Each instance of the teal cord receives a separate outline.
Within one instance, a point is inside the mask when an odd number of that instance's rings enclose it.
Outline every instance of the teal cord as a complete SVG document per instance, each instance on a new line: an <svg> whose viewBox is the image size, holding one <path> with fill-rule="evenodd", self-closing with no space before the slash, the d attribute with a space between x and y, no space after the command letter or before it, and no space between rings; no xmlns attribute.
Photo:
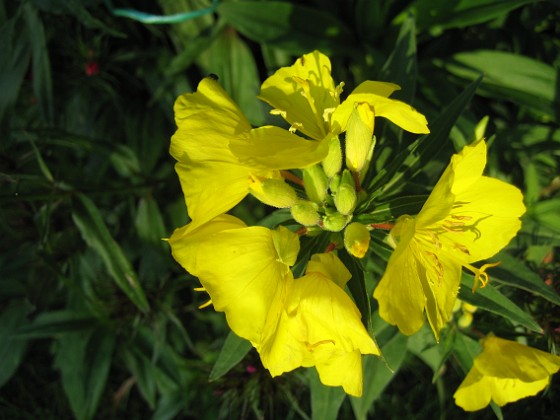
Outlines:
<svg viewBox="0 0 560 420"><path fill-rule="evenodd" d="M129 18L147 24L161 24L178 23L197 18L207 14L215 12L219 2L219 0L212 0L212 4L206 8L189 12L181 13L170 15L155 15L138 11L134 9L114 8L112 4L111 0L105 0L106 5L112 13L116 16Z"/></svg>

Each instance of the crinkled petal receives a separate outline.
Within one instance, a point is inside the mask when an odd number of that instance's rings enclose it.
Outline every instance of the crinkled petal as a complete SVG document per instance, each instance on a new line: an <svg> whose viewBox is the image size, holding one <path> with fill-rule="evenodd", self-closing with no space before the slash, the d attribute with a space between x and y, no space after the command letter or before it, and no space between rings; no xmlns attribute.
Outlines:
<svg viewBox="0 0 560 420"><path fill-rule="evenodd" d="M248 139L241 138L231 139L229 146L232 152L243 165L272 169L284 169L305 168L321 162L327 155L329 148L329 139L318 141L305 139L278 127L272 126L266 126L251 130Z"/></svg>
<svg viewBox="0 0 560 420"><path fill-rule="evenodd" d="M334 253L323 253L321 254L315 254L311 257L306 270L306 274L317 273L322 275L326 278L331 279L336 284L343 289L351 278L351 274L346 267Z"/></svg>
<svg viewBox="0 0 560 420"><path fill-rule="evenodd" d="M282 116L292 125L296 124L298 129L313 139L320 140L326 136L328 129L324 116L325 110L338 106L338 98L335 94L334 82L331 75L331 64L329 58L318 51L314 51L299 58L293 66L280 68L262 84L259 98L270 104L274 108L280 111Z"/></svg>
<svg viewBox="0 0 560 420"><path fill-rule="evenodd" d="M361 315L352 300L334 281L323 274L325 270L318 269L315 265L325 261L328 265L334 261L329 258L323 258L313 256L312 272L296 280L292 283L276 333L259 351L264 365L275 376L300 366L324 366L323 372L329 379L327 385L340 386L351 380L347 377L352 375L351 382L361 377L361 359L353 371L349 371L347 364L349 353L366 354L379 354L379 350L361 322ZM332 268L326 268L326 272L331 273ZM340 268L336 267L337 276ZM356 390L352 388L354 395Z"/></svg>

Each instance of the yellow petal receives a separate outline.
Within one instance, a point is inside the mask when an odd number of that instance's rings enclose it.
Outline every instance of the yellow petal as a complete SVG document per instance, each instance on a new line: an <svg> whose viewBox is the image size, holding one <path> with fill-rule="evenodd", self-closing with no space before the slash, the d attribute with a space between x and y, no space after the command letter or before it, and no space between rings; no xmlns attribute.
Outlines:
<svg viewBox="0 0 560 420"><path fill-rule="evenodd" d="M280 111L281 115L292 125L297 125L298 129L313 139L320 140L324 138L328 132L328 124L324 117L325 111L338 106L338 98L335 94L334 82L331 75L331 64L329 58L318 51L314 51L299 58L293 66L280 68L262 84L259 98L270 104L274 108Z"/></svg>
<svg viewBox="0 0 560 420"><path fill-rule="evenodd" d="M424 309L427 301L419 276L419 270L424 270L417 262L413 248L412 238L414 234L414 229L413 225L405 227L402 238L389 260L384 274L376 288L373 295L379 304L379 315L387 322L398 327L403 334L410 335L418 331L424 323Z"/></svg>
<svg viewBox="0 0 560 420"><path fill-rule="evenodd" d="M201 283L209 294L216 310L225 312L227 321L233 332L250 341L257 348L274 333L281 314L287 291L293 278L289 267L279 260L279 256L270 230L262 227L247 227L216 232L203 239L200 234L194 239L188 236L172 237L170 241L174 255L189 272L199 278ZM299 242L281 241L290 244L299 248ZM283 253L298 252L283 249Z"/></svg>
<svg viewBox="0 0 560 420"><path fill-rule="evenodd" d="M331 118L332 131L342 131L346 130L348 121L355 103L367 103L371 106L376 117L384 117L405 130L414 133L429 133L426 117L406 103L371 93L351 93L346 100L337 107Z"/></svg>
<svg viewBox="0 0 560 420"><path fill-rule="evenodd" d="M361 398L363 389L363 380L362 357L359 350L334 356L319 363L316 366L321 382L325 385L330 386L342 386L345 392L350 395Z"/></svg>
<svg viewBox="0 0 560 420"><path fill-rule="evenodd" d="M483 376L474 366L469 372L457 390L454 395L455 403L466 411L477 411L487 406L491 402L493 384L492 378Z"/></svg>
<svg viewBox="0 0 560 420"><path fill-rule="evenodd" d="M179 127L188 120L191 116L201 113L210 113L220 117L215 121L222 121L220 128L227 130L232 133L239 131L246 131L250 129L250 125L243 115L240 109L237 105L214 78L210 77L206 77L200 81L196 92L181 95L176 101L174 105L174 109L176 125Z"/></svg>
<svg viewBox="0 0 560 420"><path fill-rule="evenodd" d="M336 255L332 253L323 253L319 254L315 254L311 257L306 270L306 274L318 273L331 280L336 284L343 289L345 288L346 284L351 278L351 274L348 270Z"/></svg>
<svg viewBox="0 0 560 420"><path fill-rule="evenodd" d="M508 403L517 401L520 399L535 395L546 387L549 382L549 378L547 378L532 382L527 383L520 380L510 379L491 378L492 387L491 394L492 400L501 407Z"/></svg>
<svg viewBox="0 0 560 420"><path fill-rule="evenodd" d="M179 178L190 218L198 224L205 223L220 214L227 212L240 202L249 193L249 172L247 168L234 164L219 162L195 162L187 160L176 164L175 168Z"/></svg>
<svg viewBox="0 0 560 420"><path fill-rule="evenodd" d="M475 364L477 368L482 374L499 378L514 378L519 379L525 382L531 382L546 379L552 374L556 373L560 368L560 357L516 342L489 335L482 341L484 350L475 360Z"/></svg>
<svg viewBox="0 0 560 420"><path fill-rule="evenodd" d="M251 130L247 139L239 137L231 140L229 146L232 152L243 165L272 169L283 169L306 168L322 161L327 155L329 148L329 139L320 141L308 140L275 126L266 126Z"/></svg>

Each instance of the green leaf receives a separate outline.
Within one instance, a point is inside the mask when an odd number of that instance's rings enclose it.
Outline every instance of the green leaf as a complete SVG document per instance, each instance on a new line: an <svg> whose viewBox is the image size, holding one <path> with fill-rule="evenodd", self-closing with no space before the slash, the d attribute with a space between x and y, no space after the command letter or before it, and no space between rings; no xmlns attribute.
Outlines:
<svg viewBox="0 0 560 420"><path fill-rule="evenodd" d="M543 279L530 269L522 262L516 259L506 252L501 252L493 258L501 261L502 264L492 269L491 278L504 284L522 289L544 298L555 304L560 306L560 296L555 292L553 288L548 286L544 283Z"/></svg>
<svg viewBox="0 0 560 420"><path fill-rule="evenodd" d="M346 396L346 394L341 387L326 386L322 384L316 369L312 368L308 370L309 383L311 394L311 411L313 420L336 420L338 417L338 412Z"/></svg>
<svg viewBox="0 0 560 420"><path fill-rule="evenodd" d="M209 377L209 381L215 381L224 375L241 361L250 350L252 347L250 342L244 339L239 337L232 332L230 332L226 339L219 355L213 367Z"/></svg>
<svg viewBox="0 0 560 420"><path fill-rule="evenodd" d="M368 331L373 331L370 298L367 292L365 282L364 271L357 260L353 257L349 255L345 249L343 249L338 252L338 256L343 263L350 272L352 276L347 285L358 308L362 316L362 322Z"/></svg>
<svg viewBox="0 0 560 420"><path fill-rule="evenodd" d="M528 209L528 216L535 220L540 224L552 229L557 232L560 232L560 198L554 198L552 199L544 200L531 205Z"/></svg>
<svg viewBox="0 0 560 420"><path fill-rule="evenodd" d="M478 24L490 21L505 15L511 11L526 4L532 3L536 0L461 0L457 1L441 0L416 0L406 12L413 11L417 17L418 26L420 30L429 30L434 34L439 34L442 30L452 28L461 28ZM404 17L402 15L396 18L397 23Z"/></svg>
<svg viewBox="0 0 560 420"><path fill-rule="evenodd" d="M74 211L72 217L85 242L96 251L103 261L108 271L115 282L129 298L141 311L146 312L149 310L149 305L143 290L133 269L130 262L124 254L121 248L114 240L106 226L99 211L93 202L89 198L82 194L77 194L73 202Z"/></svg>
<svg viewBox="0 0 560 420"><path fill-rule="evenodd" d="M292 4L287 2L273 1L262 2L258 1L241 1L237 2L223 2L218 6L217 13L248 38L258 43L269 44L279 48L287 50L297 55L301 55L317 49L326 54L337 54L350 55L356 48L356 43L351 31L340 21L335 17L317 9Z"/></svg>
<svg viewBox="0 0 560 420"><path fill-rule="evenodd" d="M463 273L461 281L461 286L459 292L459 299L469 303L510 320L512 323L521 325L534 332L543 333L542 329L536 321L527 313L500 292L490 284L483 288L478 288L474 294L472 291L475 276Z"/></svg>
<svg viewBox="0 0 560 420"><path fill-rule="evenodd" d="M531 58L512 53L492 50L479 50L456 54L451 59L443 64L448 71L460 77L470 80L477 79L483 73L484 78L478 93L482 95L488 96L502 100L507 99L537 111L545 113L556 121L560 123L560 100L555 92L558 85L558 74L555 68L550 65Z"/></svg>
<svg viewBox="0 0 560 420"><path fill-rule="evenodd" d="M89 331L97 325L99 325L99 320L86 313L68 309L41 313L30 323L18 329L15 335L19 338L46 338L71 333Z"/></svg>
<svg viewBox="0 0 560 420"><path fill-rule="evenodd" d="M383 358L370 355L363 356L364 383L363 394L361 398L350 397L350 401L357 420L365 420L372 405L381 395L385 389L394 377L404 360L407 352L407 339L409 338L397 332L381 349Z"/></svg>
<svg viewBox="0 0 560 420"><path fill-rule="evenodd" d="M95 415L102 394L106 384L112 359L112 355L115 343L115 336L101 328L94 331L68 334L60 338L55 361L55 365L61 372L63 386L70 403L73 412L77 419L82 420L92 419Z"/></svg>
<svg viewBox="0 0 560 420"><path fill-rule="evenodd" d="M373 203L379 201L379 197L395 192L403 184L405 179L411 179L425 168L428 163L434 159L449 139L449 134L457 120L473 96L481 80L480 78L465 89L456 99L452 101L430 126L431 133L421 137L411 144L394 158L390 164L382 168L373 179L367 189L372 192L370 198L359 207L358 212L364 212L372 208Z"/></svg>
<svg viewBox="0 0 560 420"><path fill-rule="evenodd" d="M376 203L374 208L370 213L358 215L355 220L365 224L370 223L376 223L393 220L404 214L414 215L419 213L428 196L426 194L421 196L409 196L397 197L378 204Z"/></svg>
<svg viewBox="0 0 560 420"><path fill-rule="evenodd" d="M16 101L29 64L31 53L26 32L23 29L18 14L5 22L0 29L0 47L3 57L0 61L0 93L0 123L1 123L7 111L12 108Z"/></svg>
<svg viewBox="0 0 560 420"><path fill-rule="evenodd" d="M410 14L402 25L394 48L391 54L381 69L380 80L391 82L399 85L402 89L396 92L390 97L410 103L414 97L417 73L416 40L414 17Z"/></svg>
<svg viewBox="0 0 560 420"><path fill-rule="evenodd" d="M135 381L142 396L152 410L155 408L156 402L156 383L155 381L156 375L155 371L157 367L150 358L145 355L140 351L132 346L129 347L123 354L123 358L127 368L134 376Z"/></svg>
<svg viewBox="0 0 560 420"><path fill-rule="evenodd" d="M138 205L135 222L136 229L140 238L147 242L160 246L164 246L167 250L165 243L162 239L166 236L165 228L162 216L157 203L151 195L140 198Z"/></svg>
<svg viewBox="0 0 560 420"><path fill-rule="evenodd" d="M260 88L260 79L253 54L242 39L230 28L226 28L214 41L197 60L198 64L202 66L204 72L216 74L224 88L232 97L252 124L256 126L263 125L265 118L265 104L257 99Z"/></svg>
<svg viewBox="0 0 560 420"><path fill-rule="evenodd" d="M50 63L42 21L39 19L36 9L26 2L23 7L26 24L32 51L33 88L42 112L44 120L50 123L54 120L53 95L53 90Z"/></svg>
<svg viewBox="0 0 560 420"><path fill-rule="evenodd" d="M4 308L0 315L0 361L0 387L4 385L12 376L21 363L28 341L20 337L16 337L14 333L23 325L27 323L27 315L33 308L31 304L24 300L11 300Z"/></svg>

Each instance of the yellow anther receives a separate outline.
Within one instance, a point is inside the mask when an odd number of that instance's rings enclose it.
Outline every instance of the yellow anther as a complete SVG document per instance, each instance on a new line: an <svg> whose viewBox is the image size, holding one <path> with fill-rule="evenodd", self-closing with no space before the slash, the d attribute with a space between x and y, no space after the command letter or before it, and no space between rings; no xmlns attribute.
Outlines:
<svg viewBox="0 0 560 420"><path fill-rule="evenodd" d="M500 262L485 264L479 269L471 266L465 266L475 274L474 283L472 290L474 294L480 283L480 287L483 288L487 285L489 281L489 277L485 270L489 268L497 266L501 264Z"/></svg>
<svg viewBox="0 0 560 420"><path fill-rule="evenodd" d="M208 301L204 303L199 306L198 305L198 309L202 309L207 307L211 305L212 304L212 300L211 299L209 300Z"/></svg>

